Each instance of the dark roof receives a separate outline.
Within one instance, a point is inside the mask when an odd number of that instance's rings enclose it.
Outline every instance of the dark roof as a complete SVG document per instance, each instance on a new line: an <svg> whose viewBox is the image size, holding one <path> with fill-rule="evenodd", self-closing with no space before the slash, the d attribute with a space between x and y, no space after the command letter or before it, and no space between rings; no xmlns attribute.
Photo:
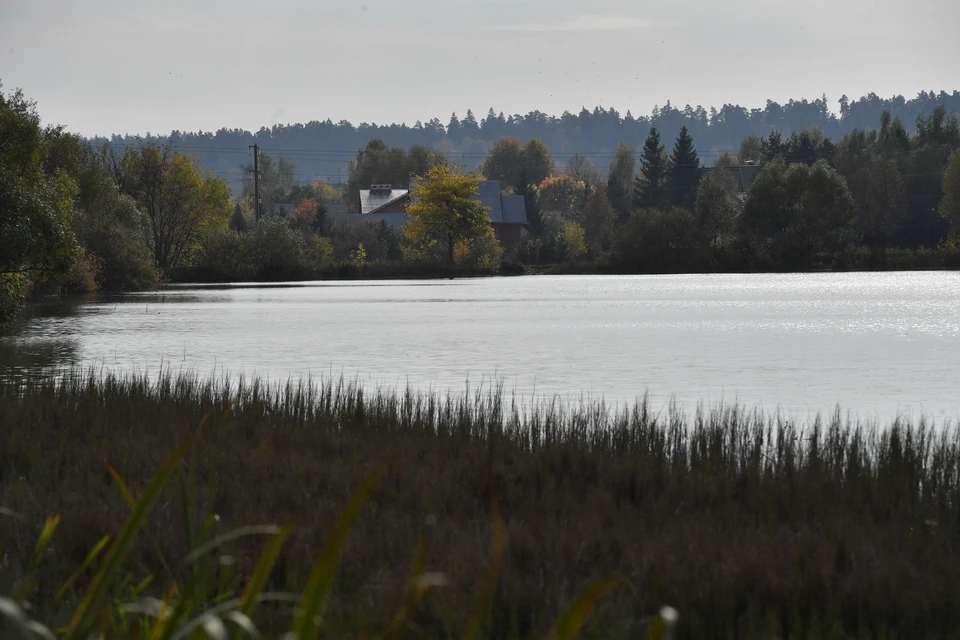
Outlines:
<svg viewBox="0 0 960 640"><path fill-rule="evenodd" d="M521 195L509 195L502 197L502 204L503 222L510 224L527 224L528 222L526 213L524 197Z"/></svg>
<svg viewBox="0 0 960 640"><path fill-rule="evenodd" d="M479 182L478 187L477 199L489 210L488 214L492 223L503 223L503 213L499 185L496 181L484 180Z"/></svg>

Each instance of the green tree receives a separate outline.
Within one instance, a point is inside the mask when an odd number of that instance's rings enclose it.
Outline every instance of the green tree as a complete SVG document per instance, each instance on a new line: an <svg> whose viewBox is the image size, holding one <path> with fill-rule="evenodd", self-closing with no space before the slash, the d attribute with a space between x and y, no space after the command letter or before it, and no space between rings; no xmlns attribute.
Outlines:
<svg viewBox="0 0 960 640"><path fill-rule="evenodd" d="M233 214L231 216L229 223L229 228L238 233L246 233L248 230L248 224L238 201L235 205Z"/></svg>
<svg viewBox="0 0 960 640"><path fill-rule="evenodd" d="M715 177L712 172L701 180L698 187L695 210L697 224L703 231L711 245L715 247L719 246L733 234L741 207L740 202L731 192L726 185Z"/></svg>
<svg viewBox="0 0 960 640"><path fill-rule="evenodd" d="M639 208L650 208L658 206L666 200L668 176L669 176L667 158L664 145L661 144L660 136L655 126L652 126L641 152L641 165L640 174L637 178L634 197L634 205Z"/></svg>
<svg viewBox="0 0 960 640"><path fill-rule="evenodd" d="M951 156L947 169L944 173L942 187L944 196L939 208L940 215L949 222L951 239L955 242L960 242L960 151L955 151Z"/></svg>
<svg viewBox="0 0 960 640"><path fill-rule="evenodd" d="M404 226L404 233L409 239L428 245L445 241L447 245L448 263L452 268L454 262L454 247L458 242L467 241L486 234L491 227L488 208L483 206L475 197L480 179L444 165L435 165L416 184L416 199L407 209L410 219Z"/></svg>
<svg viewBox="0 0 960 640"><path fill-rule="evenodd" d="M866 132L855 130L841 138L837 145L834 163L837 170L845 179L853 197L857 209L858 229L864 243L871 251L871 258L875 267L884 266L886 258L886 249L890 244L897 229L901 227L905 216L906 196L905 185L897 156L901 155L894 147L880 141L876 132Z"/></svg>
<svg viewBox="0 0 960 640"><path fill-rule="evenodd" d="M358 150L354 161L349 162L345 197L351 210L356 210L359 205L359 193L361 189L368 189L373 184L387 184L399 189L409 188L412 177L425 174L432 165L445 161L441 152L433 152L420 145L415 145L406 151L399 147L388 147L381 139L376 138L369 141L364 148ZM317 193L318 198L325 202L333 194Z"/></svg>
<svg viewBox="0 0 960 640"><path fill-rule="evenodd" d="M713 179L721 184L731 194L735 194L739 193L740 177L740 168L741 162L737 157L725 152L715 162L710 171L710 175Z"/></svg>
<svg viewBox="0 0 960 640"><path fill-rule="evenodd" d="M568 220L574 220L582 211L586 194L584 183L577 181L566 175L550 176L539 184L540 204L541 208L550 211L555 211Z"/></svg>
<svg viewBox="0 0 960 640"><path fill-rule="evenodd" d="M191 159L167 148L149 144L129 147L119 162L120 187L122 192L131 196L146 213L150 222L151 243L157 265L162 270L190 264L205 236L218 229L227 227L231 212L229 190L226 181L201 172L199 165Z"/></svg>
<svg viewBox="0 0 960 640"><path fill-rule="evenodd" d="M62 169L46 165L50 140L60 133L60 129L42 129L35 103L26 99L20 90L6 96L0 91L0 326L7 324L15 317L33 281L58 277L67 273L79 252L71 224L74 210L73 200L77 192L76 184Z"/></svg>
<svg viewBox="0 0 960 640"><path fill-rule="evenodd" d="M634 204L632 189L636 167L636 159L634 147L622 141L610 166L607 183L607 195L621 220L625 220L629 216Z"/></svg>
<svg viewBox="0 0 960 640"><path fill-rule="evenodd" d="M570 262L575 261L585 254L587 250L586 237L584 229L578 222L568 221L563 223L557 236L557 244L561 251L563 260Z"/></svg>
<svg viewBox="0 0 960 640"><path fill-rule="evenodd" d="M516 187L521 181L521 173L524 168L524 153L523 148L517 139L510 138L501 138L496 141L488 152L487 156L481 168L482 176L488 180L494 180L498 181L502 189ZM540 184L531 182L527 175L523 183L530 184Z"/></svg>
<svg viewBox="0 0 960 640"><path fill-rule="evenodd" d="M630 220L619 232L616 247L616 257L621 266L633 272L646 273L662 273L702 271L709 267L709 254L705 240L692 214L684 209L676 208L664 210L654 208L636 210Z"/></svg>
<svg viewBox="0 0 960 640"><path fill-rule="evenodd" d="M492 146L481 168L481 172L486 179L498 181L502 189L511 188L520 191L521 184L538 185L553 173L553 165L552 158L546 146L539 139L531 139L524 146L512 138L500 138Z"/></svg>
<svg viewBox="0 0 960 640"><path fill-rule="evenodd" d="M250 236L258 277L267 280L283 280L303 277L307 246L303 235L289 226L285 219L275 216L269 216L258 222Z"/></svg>
<svg viewBox="0 0 960 640"><path fill-rule="evenodd" d="M611 248L616 221L616 212L603 185L599 185L598 187L591 189L584 205L580 220L581 225L584 231L587 248L596 258Z"/></svg>
<svg viewBox="0 0 960 640"><path fill-rule="evenodd" d="M785 158L788 150L786 145L783 141L781 131L774 130L765 138L761 142L761 153L763 162L770 162L779 157Z"/></svg>
<svg viewBox="0 0 960 640"><path fill-rule="evenodd" d="M692 209L696 199L697 187L701 173L700 162L691 137L686 127L682 126L671 157L669 182L670 198L673 205Z"/></svg>
<svg viewBox="0 0 960 640"><path fill-rule="evenodd" d="M529 184L539 184L544 180L552 175L554 170L552 157L546 145L538 139L535 138L528 141L524 146L522 150L522 160L526 175L526 182Z"/></svg>
<svg viewBox="0 0 960 640"><path fill-rule="evenodd" d="M821 257L830 258L833 253L844 248L851 240L855 215L855 204L844 178L824 161L819 161L812 166L799 163L788 167L781 157L761 168L752 185L741 215L739 227L744 236L758 252L757 259L769 261L774 268L810 268Z"/></svg>
<svg viewBox="0 0 960 640"><path fill-rule="evenodd" d="M759 164L763 157L763 144L761 139L757 136L749 136L741 142L738 155L739 159L743 162L753 162Z"/></svg>

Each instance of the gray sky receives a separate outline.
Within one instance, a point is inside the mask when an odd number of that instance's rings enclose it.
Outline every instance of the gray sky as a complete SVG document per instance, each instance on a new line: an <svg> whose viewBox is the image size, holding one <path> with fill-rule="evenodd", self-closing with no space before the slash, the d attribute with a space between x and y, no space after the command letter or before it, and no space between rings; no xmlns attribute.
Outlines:
<svg viewBox="0 0 960 640"><path fill-rule="evenodd" d="M960 88L960 50L956 41L960 2L953 0L807 0L786 3L773 0L423 0L150 0L0 0L0 76L6 92L18 86L38 102L43 119L86 135L269 126L280 123L346 119L354 122L412 122L438 117L446 124L452 110L462 117L470 107L480 120L491 106L508 114L539 110L554 114L602 105L639 115L668 100L673 104L763 106L766 99L815 98L826 92L833 109L843 92L853 99L871 91L884 96Z"/></svg>

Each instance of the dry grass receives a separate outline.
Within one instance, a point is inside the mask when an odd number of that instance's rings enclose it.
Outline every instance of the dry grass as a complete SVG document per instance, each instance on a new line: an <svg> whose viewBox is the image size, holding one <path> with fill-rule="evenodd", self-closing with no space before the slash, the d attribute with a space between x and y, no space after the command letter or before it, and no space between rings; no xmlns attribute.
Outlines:
<svg viewBox="0 0 960 640"><path fill-rule="evenodd" d="M595 404L571 408L552 402L521 411L498 390L459 398L368 390L339 381L267 387L257 382L232 384L182 377L159 380L70 375L52 381L0 381L0 506L17 516L0 514L0 594L11 592L27 573L36 539L48 515L62 516L30 600L44 619L61 624L76 603L52 595L104 534L118 531L130 512L107 467L112 467L137 494L177 446L202 431L179 476L165 488L127 562L130 580L113 594L122 599L137 581L152 574L156 585L187 581L192 566L185 559L203 540L251 524L293 525L293 531L266 588L302 592L314 562L351 493L378 468L384 474L351 532L325 620L330 638L382 629L401 602L421 535L427 542L422 569L446 573L449 584L420 602L410 627L426 637L457 637L489 575L492 504L506 521L507 547L482 632L489 638L523 637L544 632L583 588L601 578L620 579L621 587L598 607L585 632L586 637L636 637L663 603L680 609L680 637L946 638L960 633L960 434L928 424L854 425L836 415L806 427L728 406L687 418L676 412L655 416L644 403L616 412ZM249 571L264 548L264 537L248 536L223 546L232 579ZM290 609L278 604L259 612L267 630L290 618Z"/></svg>

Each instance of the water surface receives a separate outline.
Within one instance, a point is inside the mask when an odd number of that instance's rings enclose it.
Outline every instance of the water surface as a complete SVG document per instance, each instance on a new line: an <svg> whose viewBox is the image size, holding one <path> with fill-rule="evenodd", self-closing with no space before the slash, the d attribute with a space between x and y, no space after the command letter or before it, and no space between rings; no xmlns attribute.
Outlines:
<svg viewBox="0 0 960 640"><path fill-rule="evenodd" d="M7 371L34 372L60 366L95 366L111 370L156 372L162 366L206 373L258 375L273 379L340 374L377 384L462 391L468 378L473 386L495 379L522 396L558 394L567 399L604 397L609 402L630 401L648 391L658 408L671 398L689 409L701 402L733 401L805 417L837 406L865 419L926 415L940 420L960 418L960 274L949 272L897 273L646 276L548 276L440 281L328 282L278 286L180 287L93 301L34 306L18 334L0 340L0 360Z"/></svg>

